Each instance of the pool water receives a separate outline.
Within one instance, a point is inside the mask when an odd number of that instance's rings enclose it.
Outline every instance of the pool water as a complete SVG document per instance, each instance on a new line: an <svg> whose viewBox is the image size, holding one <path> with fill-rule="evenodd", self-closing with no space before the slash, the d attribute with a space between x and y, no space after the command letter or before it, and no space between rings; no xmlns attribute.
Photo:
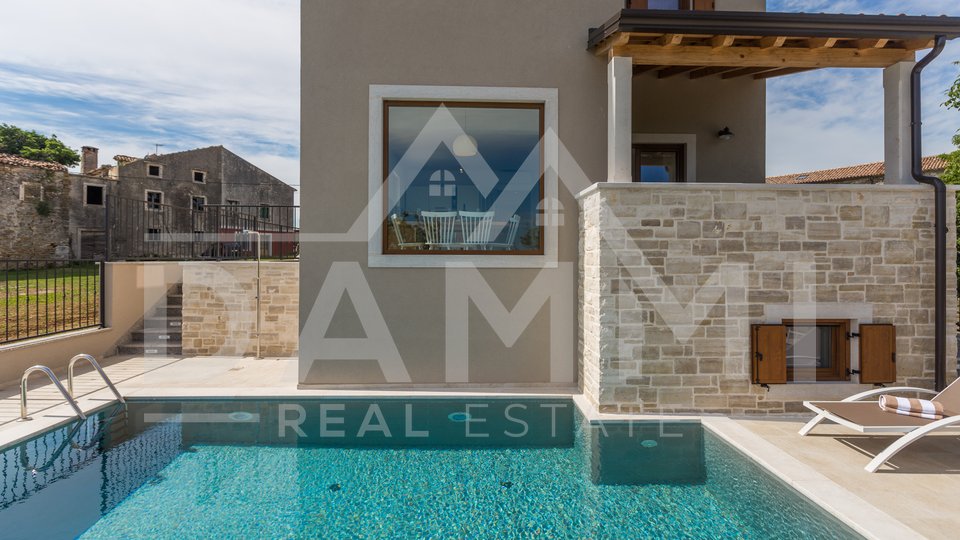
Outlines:
<svg viewBox="0 0 960 540"><path fill-rule="evenodd" d="M0 512L4 538L343 538L347 537L422 538L855 538L850 530L696 423L653 423L592 426L582 420L570 401L498 400L468 404L451 400L325 403L300 400L293 410L277 402L130 403L125 414L108 424L102 417L91 418L74 439L93 448L71 448L55 456L69 428L57 430L2 454L4 488ZM299 434L286 419L298 420ZM42 519L56 510L58 520Z"/></svg>

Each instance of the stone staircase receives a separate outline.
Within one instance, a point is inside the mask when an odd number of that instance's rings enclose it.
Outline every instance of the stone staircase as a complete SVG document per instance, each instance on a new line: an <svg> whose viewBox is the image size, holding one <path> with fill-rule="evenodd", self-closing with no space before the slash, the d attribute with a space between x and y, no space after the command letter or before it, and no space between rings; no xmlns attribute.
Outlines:
<svg viewBox="0 0 960 540"><path fill-rule="evenodd" d="M130 341L118 347L118 354L144 356L169 356L182 354L182 307L183 301L182 284L177 284L168 291L165 302L161 302L151 310L150 314L144 317L142 327L132 332Z"/></svg>

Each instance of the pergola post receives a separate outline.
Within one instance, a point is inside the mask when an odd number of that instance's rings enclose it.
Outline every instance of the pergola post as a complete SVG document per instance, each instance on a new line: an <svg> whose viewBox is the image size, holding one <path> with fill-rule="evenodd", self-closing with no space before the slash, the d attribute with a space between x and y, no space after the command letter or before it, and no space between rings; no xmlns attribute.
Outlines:
<svg viewBox="0 0 960 540"><path fill-rule="evenodd" d="M607 136L608 150L608 182L632 182L632 167L631 163L632 145L632 91L633 63L632 58L623 56L612 56L608 63L608 132Z"/></svg>
<svg viewBox="0 0 960 540"><path fill-rule="evenodd" d="M885 68L883 74L884 98L884 142L885 184L914 184L911 171L911 98L910 77L915 61L902 61Z"/></svg>

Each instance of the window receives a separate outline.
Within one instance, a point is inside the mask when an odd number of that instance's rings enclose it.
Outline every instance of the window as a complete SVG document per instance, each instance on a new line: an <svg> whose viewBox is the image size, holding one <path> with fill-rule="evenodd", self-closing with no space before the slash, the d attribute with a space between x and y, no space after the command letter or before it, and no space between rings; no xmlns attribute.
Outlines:
<svg viewBox="0 0 960 540"><path fill-rule="evenodd" d="M230 200L229 198L226 202L227 205L232 206L239 206L239 201L235 200Z"/></svg>
<svg viewBox="0 0 960 540"><path fill-rule="evenodd" d="M656 183L685 182L686 178L685 166L686 162L686 146L682 144L634 144L633 149L633 178L635 182Z"/></svg>
<svg viewBox="0 0 960 540"><path fill-rule="evenodd" d="M159 178L162 177L162 166L157 164L147 164L147 176Z"/></svg>
<svg viewBox="0 0 960 540"><path fill-rule="evenodd" d="M262 219L269 220L271 217L271 208L268 206L261 206L259 209L259 217Z"/></svg>
<svg viewBox="0 0 960 540"><path fill-rule="evenodd" d="M207 200L205 196L192 196L191 199L191 206L192 210L199 212L203 212L206 205L206 200Z"/></svg>
<svg viewBox="0 0 960 540"><path fill-rule="evenodd" d="M147 190L145 196L146 206L148 210L160 210L162 206L163 202L163 193L158 191L151 191Z"/></svg>
<svg viewBox="0 0 960 540"><path fill-rule="evenodd" d="M785 349L788 381L849 381L849 345L848 336L850 329L850 322L846 320L783 320L787 332Z"/></svg>
<svg viewBox="0 0 960 540"><path fill-rule="evenodd" d="M19 197L21 201L42 201L44 198L44 189L41 183L37 182L22 182L20 185L20 190Z"/></svg>
<svg viewBox="0 0 960 540"><path fill-rule="evenodd" d="M197 183L206 183L206 172L198 170L192 170L193 181Z"/></svg>
<svg viewBox="0 0 960 540"><path fill-rule="evenodd" d="M148 228L146 238L147 241L161 241L161 228Z"/></svg>
<svg viewBox="0 0 960 540"><path fill-rule="evenodd" d="M84 204L92 206L102 206L104 203L104 186L100 185L84 184Z"/></svg>
<svg viewBox="0 0 960 540"><path fill-rule="evenodd" d="M382 254L468 254L539 255L544 253L544 233L538 210L544 198L543 154L541 143L544 130L544 103L425 101L388 101L383 102L383 178L385 183L386 217L383 228Z"/></svg>

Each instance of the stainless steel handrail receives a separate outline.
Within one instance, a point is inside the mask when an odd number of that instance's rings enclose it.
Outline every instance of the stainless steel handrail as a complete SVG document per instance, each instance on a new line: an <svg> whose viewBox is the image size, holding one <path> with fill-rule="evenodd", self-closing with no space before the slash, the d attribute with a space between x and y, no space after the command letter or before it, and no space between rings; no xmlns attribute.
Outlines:
<svg viewBox="0 0 960 540"><path fill-rule="evenodd" d="M70 359L68 366L68 390L71 395L74 395L74 367L77 361L82 360L87 360L96 370L121 404L125 403L124 399L100 366L93 356L86 354L79 354Z"/></svg>
<svg viewBox="0 0 960 540"><path fill-rule="evenodd" d="M41 365L35 365L24 371L21 380L20 388L21 392L20 407L20 417L21 421L32 420L27 414L27 397L28 387L27 382L30 375L35 372L39 371L45 373L51 381L57 388L76 413L82 420L86 420L86 416L79 407L77 403L72 396L63 386L59 380L48 367Z"/></svg>

